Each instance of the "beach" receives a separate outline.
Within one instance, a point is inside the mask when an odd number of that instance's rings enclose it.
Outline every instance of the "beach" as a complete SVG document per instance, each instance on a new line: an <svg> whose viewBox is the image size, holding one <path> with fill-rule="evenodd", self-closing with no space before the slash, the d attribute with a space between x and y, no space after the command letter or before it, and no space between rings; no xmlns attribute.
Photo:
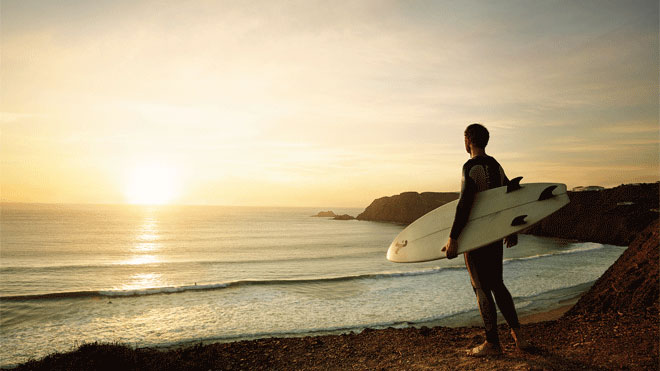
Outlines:
<svg viewBox="0 0 660 371"><path fill-rule="evenodd" d="M404 327L371 328L348 330L333 334L266 336L237 341L209 340L159 346L138 346L120 342L91 342L76 349L72 343L70 352L58 351L38 361L31 361L17 366L21 370L46 369L50 370L91 369L189 369L193 370L280 369L517 369L525 370L546 369L652 369L658 366L658 224L657 220L648 226L624 252L584 294L555 302L553 307L535 306L535 310L521 313L522 328L530 335L534 348L524 352L516 349L506 326L500 322L500 336L504 352L502 356L477 359L465 356L465 351L484 341L483 329L477 324L464 326L430 326L410 324Z"/></svg>
<svg viewBox="0 0 660 371"><path fill-rule="evenodd" d="M52 355L41 361L24 364L18 370L116 369L165 370L220 370L303 369L322 370L429 369L532 370L553 370L584 369L593 370L616 369L646 370L656 368L658 361L658 316L609 314L600 316L564 318L522 325L530 336L535 347L527 352L517 351L506 326L500 326L500 335L504 352L503 356L477 359L463 355L465 350L483 342L483 329L476 327L450 328L446 327L367 330L354 334L288 338L274 338L184 347L164 351L152 348L134 349L118 345L87 345L72 353ZM546 312L546 319L554 316Z"/></svg>
<svg viewBox="0 0 660 371"><path fill-rule="evenodd" d="M163 348L279 337L296 337L358 333L365 329L479 326L481 321L463 259L441 260L411 264L398 264L387 261L384 250L404 226L390 223L310 217L319 210L301 208L159 207L84 205L9 205L3 205L0 304L1 335L0 366L7 367L87 343L119 343L141 348ZM564 307L589 288L624 251L626 247L553 238L520 235L520 247L505 249L504 277L521 317Z"/></svg>

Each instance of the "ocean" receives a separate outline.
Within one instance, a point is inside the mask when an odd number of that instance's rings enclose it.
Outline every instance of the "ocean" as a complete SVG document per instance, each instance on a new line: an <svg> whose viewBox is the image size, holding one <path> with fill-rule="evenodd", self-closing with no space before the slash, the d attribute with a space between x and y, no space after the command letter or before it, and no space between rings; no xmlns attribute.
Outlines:
<svg viewBox="0 0 660 371"><path fill-rule="evenodd" d="M404 226L382 222L344 221L313 217L322 208L259 208L253 207L19 204L1 204L0 225L0 366L9 366L58 351L67 351L88 342L120 342L135 346L172 346L202 342L229 341L276 336L297 336L360 331L365 328L479 324L477 305L462 258L411 264L395 264L384 258L389 244ZM519 314L551 309L584 292L625 251L625 247L521 235L518 246L505 250L504 280L515 299ZM332 208L338 214L358 215L363 209Z"/></svg>

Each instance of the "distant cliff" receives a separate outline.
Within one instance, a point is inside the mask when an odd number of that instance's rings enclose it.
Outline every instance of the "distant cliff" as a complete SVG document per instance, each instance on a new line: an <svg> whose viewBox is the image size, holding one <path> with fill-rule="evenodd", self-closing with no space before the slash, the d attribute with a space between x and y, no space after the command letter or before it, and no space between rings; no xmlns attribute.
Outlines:
<svg viewBox="0 0 660 371"><path fill-rule="evenodd" d="M537 235L575 239L579 240L619 245L628 245L649 225L659 218L658 210L660 199L659 183L624 185L600 191L569 192L571 203L533 227L527 230L526 233Z"/></svg>
<svg viewBox="0 0 660 371"><path fill-rule="evenodd" d="M618 187L596 191L568 192L571 203L533 227L527 230L526 233L538 235L565 238L619 245L629 245L637 235L658 218L660 194L659 183L624 185ZM422 193L406 192L399 195L375 199L356 219L363 220L390 222L408 224L434 209L458 198L459 193L453 192L448 193L426 192Z"/></svg>
<svg viewBox="0 0 660 371"><path fill-rule="evenodd" d="M454 200L459 197L459 193L455 192L442 193L436 192L426 192L422 193L412 192L405 192L398 195L387 197L382 197L373 201L356 219L361 220L390 222L406 224L411 223L428 212L436 208Z"/></svg>

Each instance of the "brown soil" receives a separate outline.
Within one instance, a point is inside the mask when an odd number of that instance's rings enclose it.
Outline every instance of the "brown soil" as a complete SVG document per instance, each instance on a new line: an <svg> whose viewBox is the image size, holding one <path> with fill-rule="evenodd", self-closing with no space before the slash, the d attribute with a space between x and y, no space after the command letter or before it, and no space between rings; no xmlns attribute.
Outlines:
<svg viewBox="0 0 660 371"><path fill-rule="evenodd" d="M273 369L280 370L299 369L322 370L397 370L406 369L427 370L431 369L444 370L468 369L491 370L568 370L587 369L591 370L622 369L643 370L658 369L658 316L609 314L601 317L576 317L522 326L533 340L534 348L527 352L517 351L505 326L499 328L504 352L502 356L478 359L464 355L465 350L483 342L483 331L479 328L448 328L444 327L370 330L357 334L296 338L277 338L189 347L165 352L146 348L134 350L120 345L87 345L72 353L51 355L42 361L23 364L18 370L185 370L258 370Z"/></svg>

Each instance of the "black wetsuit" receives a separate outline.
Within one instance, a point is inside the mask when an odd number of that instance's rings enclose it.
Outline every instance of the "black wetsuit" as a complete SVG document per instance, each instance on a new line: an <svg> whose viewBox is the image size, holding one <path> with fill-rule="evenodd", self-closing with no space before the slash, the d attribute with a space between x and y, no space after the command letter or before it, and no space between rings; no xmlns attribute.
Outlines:
<svg viewBox="0 0 660 371"><path fill-rule="evenodd" d="M464 253L465 261L478 302L480 311L485 327L487 341L499 344L497 329L497 316L493 294L500 310L510 327L519 328L520 326L512 298L504 284L502 276L503 248L502 240L469 252ZM478 156L467 161L463 167L461 194L450 236L457 240L468 220L470 212L476 193L481 191L506 185L509 181L500 165L492 156Z"/></svg>

